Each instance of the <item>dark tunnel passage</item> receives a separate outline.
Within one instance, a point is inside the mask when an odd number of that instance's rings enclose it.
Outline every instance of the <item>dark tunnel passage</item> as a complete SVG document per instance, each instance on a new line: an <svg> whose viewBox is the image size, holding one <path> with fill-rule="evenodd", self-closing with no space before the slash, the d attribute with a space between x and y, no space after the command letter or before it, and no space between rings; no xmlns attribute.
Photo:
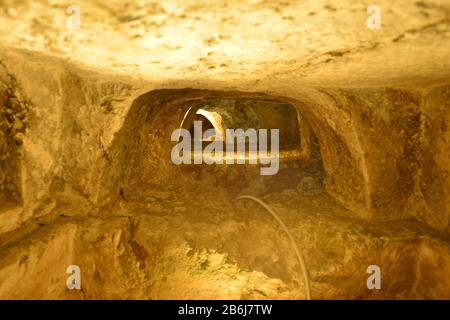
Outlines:
<svg viewBox="0 0 450 320"><path fill-rule="evenodd" d="M245 193L257 196L262 196L274 191L278 192L289 189L304 195L316 195L324 192L324 170L319 145L313 132L304 119L305 128L301 128L300 114L292 104L274 99L227 97L225 93L223 97L207 97L203 100L183 102L171 107L164 108L150 120L142 121L142 126L132 129L134 137L130 141L140 141L136 150L130 155L131 163L123 177L122 194L136 196L139 190L151 185L171 185L188 189L195 185L201 188L218 188L234 196ZM223 152L215 154L213 163L193 163L195 139L199 140L201 148L200 153L215 139L220 139ZM170 157L174 147L181 139L173 139L174 131L180 128L185 129L189 136L188 148L178 153L189 159L189 163L174 164ZM268 161L272 144L271 133L273 129L279 129L279 136L276 142L279 152L276 174L262 175L261 167L272 165ZM258 140L260 131L266 132L267 140L264 144L268 150L263 154L258 148L262 142ZM227 130L235 131L239 129L243 130L230 140L226 138ZM209 129L215 129L216 135L205 138L204 133ZM201 129L197 138L194 132L194 122L199 123ZM239 139L245 140L244 151L238 149ZM255 152L253 152L250 143L251 138L256 138Z"/></svg>
<svg viewBox="0 0 450 320"><path fill-rule="evenodd" d="M72 2L42 0L0 0L0 299L159 300L312 300L450 299L450 0L391 1L274 0L157 0L121 1L79 0ZM236 307L269 305L273 302L254 302L228 303ZM166 314L177 313L164 304ZM183 313L181 318L200 317Z"/></svg>
<svg viewBox="0 0 450 320"><path fill-rule="evenodd" d="M138 212L158 216L166 231L190 248L187 261L181 252L162 254L159 259L173 259L172 254L189 264L203 255L213 269L226 260L246 272L257 272L274 279L280 279L290 289L290 296L305 297L304 282L289 241L280 230L280 226L257 206L251 203L236 204L234 199L241 195L249 195L264 199L284 220L304 253L311 279L312 297L324 297L324 292L342 295L353 291L362 296L374 294L358 284L366 275L366 269L360 269L360 258L370 264L379 255L383 256L382 262L395 270L405 264L384 251L397 250L395 237L406 224L391 223L378 225L368 222L354 204L368 196L363 185L365 164L359 160L349 142L356 137L347 127L346 136L339 132L339 124L329 125L321 113L321 106L310 101L298 101L254 93L187 90L164 90L147 93L136 100L115 142L111 156L119 170L107 170L115 173L122 170L109 185L121 186L117 204L120 212L134 215ZM279 170L275 175L261 176L260 164L208 164L202 163L174 164L170 156L179 139L172 140L174 130L182 128L190 135L195 134L195 120L202 123L202 133L213 128L216 136L199 138L202 149L229 129L279 129ZM346 268L337 271L341 280L329 282L330 271L344 257ZM159 286L167 288L158 277L166 273L159 268L154 275ZM414 267L406 270L406 277L412 279L416 276ZM392 291L401 279L391 278ZM173 274L172 284L184 280ZM240 239L239 245L234 242L235 237ZM381 247L377 246L380 240L385 244ZM193 146L196 142L191 140L188 145ZM382 225L383 235L378 233ZM409 259L406 253L402 259Z"/></svg>
<svg viewBox="0 0 450 320"><path fill-rule="evenodd" d="M62 144L64 165L60 174L35 181L34 152L27 159L31 169L22 171L24 175L25 205L31 202L29 196L39 183L51 181L48 197L43 197L38 207L30 207L38 214L25 225L25 234L52 222L58 229L49 228L52 240L42 257L53 256L66 238L73 239L71 252L85 268L84 284L88 289L86 297L169 299L209 298L248 299L307 299L305 283L292 243L299 247L305 259L312 299L341 298L371 298L433 296L427 288L438 279L439 273L425 279L417 271L428 267L430 260L428 253L446 249L442 241L416 221L403 219L402 212L394 211L408 200L410 189L405 182L412 173L401 167L403 155L391 166L382 157L393 157L392 149L380 150L370 139L382 139L380 135L370 136L372 123L366 123L365 110L349 118L337 95L334 99L328 99L331 94L313 90L311 96L306 95L296 99L260 93L187 89L163 89L141 94L133 100L108 145L98 150L92 147L104 142L104 137L85 135L93 143L87 147L78 136L67 136ZM371 291L366 285L367 267L380 264L388 273L384 274L385 291ZM242 195L253 196L265 202L278 216L293 236L290 240L275 219L255 203L235 200ZM189 138L187 157L189 163L177 163L173 161L174 147L182 141L175 132L181 129ZM222 162L206 163L205 151L214 141L226 150L232 145L231 153L212 152ZM261 170L270 164L261 162L275 154L279 157L275 174L263 175ZM75 119L84 115L76 111L63 126L72 132L77 128ZM259 133L267 130L267 152L260 154ZM102 260L98 261L83 253L86 246L95 251ZM196 144L200 146L203 161L195 164ZM16 241L6 233L0 240L7 244ZM13 258L22 252L12 249L3 253ZM40 277L38 268L27 273L25 277ZM256 153L251 148L251 137L258 137ZM407 124L412 117L393 114ZM16 284L12 278L4 285L13 288ZM278 143L277 153L271 151L274 141ZM227 139L227 130L233 130L232 140ZM107 280L113 278L121 279L120 284ZM396 94L389 92L387 104ZM386 125L385 132L398 129ZM357 99L343 99L356 105ZM380 168L378 159L388 164ZM10 211L2 214L11 216L17 213ZM200 131L196 133L196 123L200 123ZM397 175L389 173L401 168ZM83 224L75 226L79 218ZM390 201L395 194L397 202ZM3 225L6 231L12 225Z"/></svg>

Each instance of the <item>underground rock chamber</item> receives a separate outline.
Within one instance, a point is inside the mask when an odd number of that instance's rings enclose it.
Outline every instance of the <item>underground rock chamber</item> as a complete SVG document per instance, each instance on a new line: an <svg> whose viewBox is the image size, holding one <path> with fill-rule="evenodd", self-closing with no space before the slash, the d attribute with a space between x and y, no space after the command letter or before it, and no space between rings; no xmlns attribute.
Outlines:
<svg viewBox="0 0 450 320"><path fill-rule="evenodd" d="M403 1L378 0L372 5L359 1L215 1L111 1L79 0L69 7L56 1L0 1L0 220L0 299L309 299L450 299L450 50L449 0Z"/></svg>
<svg viewBox="0 0 450 320"><path fill-rule="evenodd" d="M66 166L62 172L52 177L46 197L40 199L31 216L14 229L4 224L1 278L2 292L7 292L9 297L21 297L31 282L33 290L28 297L47 298L246 299L308 299L306 283L310 285L312 299L335 298L403 298L432 297L447 293L447 284L439 271L446 262L446 235L408 217L378 217L366 207L364 179L359 168L361 161L352 155L351 147L325 119L314 100L298 100L253 93L183 89L179 90L155 90L133 99L125 118L108 147L100 147L96 157L89 157L94 149L81 150L96 143L73 136L71 129L61 136L65 145L73 146L62 151ZM193 134L195 120L202 122L202 129L253 128L279 128L279 170L274 175L261 175L261 164L174 164L170 155L177 142L172 139L173 130L183 128ZM69 290L54 283L67 283L66 267L75 262L83 269L83 290ZM367 287L368 266L378 265L383 271L383 290L372 290ZM256 203L235 198L247 194L261 200L274 212L282 224ZM79 113L68 119L65 129L82 120ZM59 271L48 277L44 271L50 267ZM212 141L200 135L202 148ZM302 254L305 269L301 267L296 250ZM27 192L21 192L24 196L22 208L27 208ZM92 172L79 170L91 166ZM423 274L425 268L435 272ZM32 186L22 185L25 191ZM26 166L22 174L28 174Z"/></svg>
<svg viewBox="0 0 450 320"><path fill-rule="evenodd" d="M121 204L133 209L138 208L152 212L179 213L187 220L201 222L205 232L210 233L216 222L225 219L234 225L232 229L239 228L235 220L236 208L233 208L235 197L247 193L256 196L263 196L284 191L310 196L322 194L324 190L323 182L324 176L323 167L318 144L310 126L301 117L293 105L262 95L247 96L240 93L209 93L210 97L189 99L164 108L155 114L148 110L148 101L139 106L137 113L146 115L140 123L130 122L130 128L123 127L123 142L135 141L135 146L127 147L131 154L121 156L128 160L121 179L119 194ZM226 136L225 132L231 128L239 128L248 135L244 137L244 153L240 154L238 145L230 146L230 141L223 141L224 154L216 155L218 161L214 164L194 163L194 146L197 138L202 149L212 140L204 137L205 131L214 128L216 135ZM271 135L267 141L268 146L277 143L278 159L275 170L269 175L261 175L261 161L260 143L255 148L257 152L252 153L249 141L253 128L257 138L259 130L280 130L276 143ZM179 142L178 134L174 134L178 128L185 129L193 139L188 141L186 150L181 151L187 154L188 163L174 163L173 158L155 157L155 153L173 154L174 143ZM182 206L173 208L174 196L185 201ZM294 259L298 246L292 241L285 250L289 251L295 248ZM244 255L239 259L251 270L251 263ZM214 248L204 249L207 255L221 251ZM276 272L288 277L281 264ZM197 122L199 126L198 138L193 125ZM167 168L166 171L156 174L156 168ZM116 151L119 155L123 146L118 143ZM208 259L200 268L205 268L210 263ZM239 155L244 155L242 162L238 164ZM154 193L155 189L161 190L164 195ZM226 260L231 257L227 253L222 257ZM249 164L252 157L256 158L254 164ZM234 138L233 144L239 140L239 135ZM155 145L162 149L155 151ZM235 292L236 297L243 292ZM292 237L288 230L287 236ZM225 244L217 243L220 247ZM309 296L309 282L307 291ZM255 293L248 293L250 297Z"/></svg>
<svg viewBox="0 0 450 320"><path fill-rule="evenodd" d="M122 156L127 158L126 167L123 173L120 193L125 199L138 196L138 190L152 190L151 185L185 187L190 190L195 186L201 189L216 188L224 191L232 197L246 192L258 196L264 195L272 190L298 189L305 194L318 194L323 192L323 167L318 144L306 121L304 130L300 129L300 116L292 105L278 101L250 99L211 98L203 101L187 101L178 106L166 107L156 115L149 115L139 123L130 124L130 129L124 128L123 142L128 144L126 149L134 151ZM204 153L215 137L205 138L205 132L212 127L218 135L223 136L220 146L223 151L218 155ZM277 143L277 163L270 161L271 146ZM229 141L225 141L226 130L241 130ZM274 128L280 131L277 141L271 141L271 132ZM186 129L187 139L180 138L177 129ZM258 141L261 130L267 138L266 142ZM194 122L199 125L198 137L194 132ZM185 144L179 151L175 152L179 142ZM250 138L255 141L254 151L250 145ZM194 159L199 153L203 156L198 162ZM240 150L238 145L240 139L245 142ZM263 168L272 169L265 174ZM199 152L194 150L198 142ZM262 146L267 151L262 155ZM160 157L161 153L170 157ZM117 154L121 152L117 145ZM133 134L132 138L124 135ZM135 144L130 147L130 141ZM146 183L150 187L143 187Z"/></svg>

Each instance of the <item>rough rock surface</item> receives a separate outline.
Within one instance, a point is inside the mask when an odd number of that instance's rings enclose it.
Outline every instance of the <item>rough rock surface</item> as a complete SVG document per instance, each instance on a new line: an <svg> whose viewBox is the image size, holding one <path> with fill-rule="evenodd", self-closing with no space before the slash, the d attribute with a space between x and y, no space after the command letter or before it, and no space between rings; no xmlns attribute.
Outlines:
<svg viewBox="0 0 450 320"><path fill-rule="evenodd" d="M107 298L168 299L176 298L305 299L304 281L289 240L269 214L251 202L233 200L240 193L256 194L269 204L287 225L306 260L314 298L363 299L410 298L450 299L450 37L450 4L446 0L414 1L377 1L382 11L382 29L370 31L366 26L366 1L220 1L213 5L206 1L78 1L82 24L75 31L67 28L67 5L56 1L10 1L0 3L0 214L0 298L39 298L80 299ZM217 100L273 105L292 105L298 113L302 148L295 161L281 160L279 176L260 179L254 169L246 166L204 168L174 166L170 159L170 132L179 127L190 107ZM73 264L82 267L82 290L68 290L66 268ZM368 265L379 265L382 272L382 289L370 291L366 285ZM270 118L271 107L257 115Z"/></svg>

